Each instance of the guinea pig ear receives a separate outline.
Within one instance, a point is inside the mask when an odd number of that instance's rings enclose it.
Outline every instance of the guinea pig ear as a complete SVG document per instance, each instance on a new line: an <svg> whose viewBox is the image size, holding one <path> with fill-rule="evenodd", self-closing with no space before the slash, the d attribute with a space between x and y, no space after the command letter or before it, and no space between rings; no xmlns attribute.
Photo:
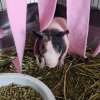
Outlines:
<svg viewBox="0 0 100 100"><path fill-rule="evenodd" d="M31 32L38 38L43 38L43 34L41 32L33 31Z"/></svg>
<svg viewBox="0 0 100 100"><path fill-rule="evenodd" d="M65 34L69 34L69 30L67 30L66 29Z"/></svg>
<svg viewBox="0 0 100 100"><path fill-rule="evenodd" d="M65 30L67 31L63 31L59 32L58 37L62 37L66 34L69 34L69 30Z"/></svg>
<svg viewBox="0 0 100 100"><path fill-rule="evenodd" d="M62 35L69 34L69 30L67 30L60 33L64 34Z"/></svg>

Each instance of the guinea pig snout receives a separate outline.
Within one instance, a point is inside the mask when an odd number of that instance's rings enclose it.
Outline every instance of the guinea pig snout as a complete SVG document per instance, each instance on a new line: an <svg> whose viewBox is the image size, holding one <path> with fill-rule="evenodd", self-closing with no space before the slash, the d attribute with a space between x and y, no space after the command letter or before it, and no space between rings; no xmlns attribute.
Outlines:
<svg viewBox="0 0 100 100"><path fill-rule="evenodd" d="M44 55L45 62L46 64L49 68L53 68L57 66L59 60L60 54L59 54L55 52L46 52Z"/></svg>
<svg viewBox="0 0 100 100"><path fill-rule="evenodd" d="M46 60L46 64L49 68L53 68L57 66L58 62L58 60L52 61L54 60L51 61L52 60L47 61L49 60Z"/></svg>
<svg viewBox="0 0 100 100"><path fill-rule="evenodd" d="M57 66L58 62L58 60L46 60L46 64L49 68L53 68Z"/></svg>

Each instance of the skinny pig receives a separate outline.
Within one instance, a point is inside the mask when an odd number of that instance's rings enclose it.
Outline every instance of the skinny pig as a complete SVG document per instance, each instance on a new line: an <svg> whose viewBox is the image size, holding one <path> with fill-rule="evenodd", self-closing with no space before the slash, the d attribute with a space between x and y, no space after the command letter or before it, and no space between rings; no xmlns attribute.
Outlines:
<svg viewBox="0 0 100 100"><path fill-rule="evenodd" d="M37 38L35 42L34 51L34 52L36 59L40 59L41 60L40 67L42 67L43 68L46 64L49 68L53 68L58 65L58 66L62 66L64 63L64 59L67 53L69 46L68 38L67 35L69 32L66 27L67 27L66 22L67 21L63 18L59 17L55 17L53 20L45 30L41 32L37 32L33 31L33 33Z"/></svg>

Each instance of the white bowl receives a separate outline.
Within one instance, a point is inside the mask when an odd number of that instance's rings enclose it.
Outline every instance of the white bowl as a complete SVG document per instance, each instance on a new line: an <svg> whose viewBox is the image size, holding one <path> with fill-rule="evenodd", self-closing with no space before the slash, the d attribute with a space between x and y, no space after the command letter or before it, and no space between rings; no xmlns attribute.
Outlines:
<svg viewBox="0 0 100 100"><path fill-rule="evenodd" d="M43 100L56 100L53 94L49 88L42 82L39 80L35 78L24 74L16 73L4 73L0 74L0 87L8 85L12 83L13 83L24 86L30 86L31 87L39 93L40 93L41 97L42 95Z"/></svg>

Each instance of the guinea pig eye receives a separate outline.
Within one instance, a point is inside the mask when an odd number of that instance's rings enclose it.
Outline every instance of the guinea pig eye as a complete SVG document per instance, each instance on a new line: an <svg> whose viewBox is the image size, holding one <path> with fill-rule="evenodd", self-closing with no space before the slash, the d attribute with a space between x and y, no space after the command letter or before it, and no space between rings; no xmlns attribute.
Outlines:
<svg viewBox="0 0 100 100"><path fill-rule="evenodd" d="M57 49L59 49L59 47L61 46L57 45Z"/></svg>
<svg viewBox="0 0 100 100"><path fill-rule="evenodd" d="M42 45L42 49L45 49L44 45Z"/></svg>

